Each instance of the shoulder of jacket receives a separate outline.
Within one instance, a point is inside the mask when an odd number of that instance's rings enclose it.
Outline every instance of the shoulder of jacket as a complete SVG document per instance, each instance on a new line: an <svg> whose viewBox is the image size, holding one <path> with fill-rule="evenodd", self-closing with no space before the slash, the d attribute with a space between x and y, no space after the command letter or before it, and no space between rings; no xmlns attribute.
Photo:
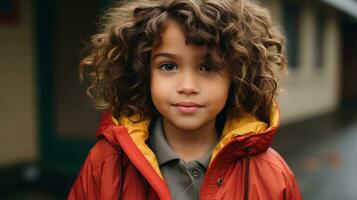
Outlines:
<svg viewBox="0 0 357 200"><path fill-rule="evenodd" d="M278 152L271 148L269 148L264 152L255 156L256 158L257 159L264 162L277 170L281 171L284 175L290 176L294 176L292 171L289 167L285 160L283 158Z"/></svg>
<svg viewBox="0 0 357 200"><path fill-rule="evenodd" d="M121 150L120 146L115 146L113 145L104 138L100 138L91 149L88 156L89 156L90 161L93 168L96 168L102 166L103 163L108 161L109 160L114 160L118 159Z"/></svg>

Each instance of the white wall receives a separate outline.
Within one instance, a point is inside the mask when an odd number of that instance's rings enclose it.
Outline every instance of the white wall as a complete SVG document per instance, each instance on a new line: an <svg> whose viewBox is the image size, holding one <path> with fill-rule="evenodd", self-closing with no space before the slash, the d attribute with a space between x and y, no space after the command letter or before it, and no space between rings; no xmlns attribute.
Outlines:
<svg viewBox="0 0 357 200"><path fill-rule="evenodd" d="M314 47L315 43L316 19L315 15L316 11L314 6L310 4L305 4L302 9L301 24L299 35L300 35L299 43L300 47L299 52L299 66L296 67L297 70L290 70L287 78L282 82L285 92L277 98L280 106L281 115L283 124L306 119L336 110L338 105L339 95L339 84L340 54L340 31L338 17L335 12L328 12L325 22L323 33L323 61L321 70L314 65ZM275 19L281 24L282 19L282 11L281 0L274 0L269 3Z"/></svg>
<svg viewBox="0 0 357 200"><path fill-rule="evenodd" d="M36 112L35 101L35 75L34 56L33 25L31 1L19 1L20 8L19 12L20 14L18 22L14 24L0 24L0 85L0 165L6 165L20 161L37 159L37 132L35 110Z"/></svg>

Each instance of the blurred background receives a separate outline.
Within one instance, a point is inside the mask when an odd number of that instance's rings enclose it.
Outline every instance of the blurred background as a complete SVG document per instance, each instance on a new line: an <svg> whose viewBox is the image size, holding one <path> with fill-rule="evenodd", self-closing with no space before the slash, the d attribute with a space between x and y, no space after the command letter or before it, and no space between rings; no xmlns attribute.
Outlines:
<svg viewBox="0 0 357 200"><path fill-rule="evenodd" d="M105 8L110 4L111 0L78 0L74 1L58 0L0 0L0 199L65 199L72 184L88 151L95 141L95 133L101 113L94 110L85 92L86 84L79 83L77 66L90 36L98 30L99 18ZM294 171L300 186L304 199L313 200L357 199L357 175L355 171L357 167L357 97L356 81L357 69L357 0L266 0L260 2L269 7L276 22L282 25L286 33L290 75L282 81L286 89L278 98L282 117L282 125L273 145L283 156Z"/></svg>

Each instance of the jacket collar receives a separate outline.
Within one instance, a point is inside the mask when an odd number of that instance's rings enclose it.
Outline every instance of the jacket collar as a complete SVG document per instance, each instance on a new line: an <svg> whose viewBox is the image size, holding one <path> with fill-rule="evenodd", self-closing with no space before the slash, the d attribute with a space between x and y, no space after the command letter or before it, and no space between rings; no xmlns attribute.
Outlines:
<svg viewBox="0 0 357 200"><path fill-rule="evenodd" d="M229 146L229 158L235 158L244 156L244 150L249 148L251 156L265 151L271 145L273 137L275 134L279 125L279 111L276 103L274 103L271 109L270 120L269 125L256 119L253 115L243 112L235 116L229 116L226 122L220 139L213 151L211 161L223 150L227 149ZM148 139L149 135L148 129L150 124L150 120L147 120L139 122L134 122L137 117L136 115L131 118L122 117L118 119L114 119L110 113L105 113L103 117L97 132L97 137L105 137L108 141L114 145L118 145L122 146L123 141L118 136L121 134L125 134L129 135L131 139L124 141L133 143L132 147L136 147L149 162L158 175L162 177L156 156L151 149L147 146L146 141Z"/></svg>

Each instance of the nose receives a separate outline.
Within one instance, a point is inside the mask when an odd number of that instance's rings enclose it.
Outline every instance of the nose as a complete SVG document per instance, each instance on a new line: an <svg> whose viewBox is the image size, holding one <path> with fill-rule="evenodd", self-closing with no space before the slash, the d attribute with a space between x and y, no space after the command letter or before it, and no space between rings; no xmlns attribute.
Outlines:
<svg viewBox="0 0 357 200"><path fill-rule="evenodd" d="M185 72L187 73L182 73L180 77L179 78L177 86L177 91L179 94L190 95L194 95L199 93L200 92L199 85L199 77L197 77L194 73L190 72Z"/></svg>

